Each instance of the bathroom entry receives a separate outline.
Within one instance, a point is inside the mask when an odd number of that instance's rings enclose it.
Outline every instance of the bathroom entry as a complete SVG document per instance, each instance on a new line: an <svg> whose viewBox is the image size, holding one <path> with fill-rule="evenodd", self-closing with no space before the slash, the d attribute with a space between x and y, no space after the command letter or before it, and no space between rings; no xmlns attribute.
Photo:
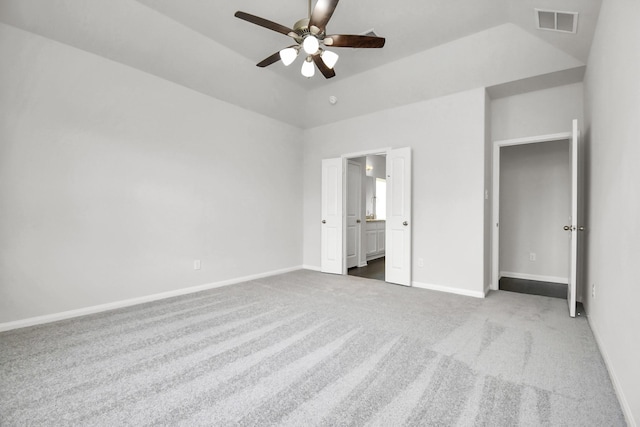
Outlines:
<svg viewBox="0 0 640 427"><path fill-rule="evenodd" d="M386 155L371 155L348 160L346 213L347 217L347 242L346 261L348 269L348 274L378 280L385 280L386 188Z"/></svg>
<svg viewBox="0 0 640 427"><path fill-rule="evenodd" d="M363 238L366 234L366 203L364 199L366 195L365 181L362 170L359 175L362 180L360 187L361 195L359 199L361 203L360 209L353 208L360 213L360 217L355 217L356 229L355 236L360 230L360 239L352 240L356 244L360 243L360 249L347 250L347 193L348 161L379 154L386 155L386 195L386 203L384 239L384 246L385 269L385 282L407 286L411 286L412 221L411 216L411 147L394 148L343 155L339 158L322 159L321 186L320 272L335 274L348 274L347 262L347 251L358 256L358 265L365 263L367 259ZM375 217L368 221L374 224ZM366 177L366 163L363 169ZM378 239L375 247L378 249ZM382 195L376 195L376 199Z"/></svg>

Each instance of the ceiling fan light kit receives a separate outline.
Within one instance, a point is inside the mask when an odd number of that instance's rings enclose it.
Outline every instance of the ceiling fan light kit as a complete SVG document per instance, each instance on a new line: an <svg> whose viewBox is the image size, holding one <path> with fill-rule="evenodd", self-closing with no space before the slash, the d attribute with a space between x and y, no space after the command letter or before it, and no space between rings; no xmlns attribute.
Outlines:
<svg viewBox="0 0 640 427"><path fill-rule="evenodd" d="M308 56L304 62L303 63L301 70L301 74L306 77L309 78L314 76L315 72L315 68L312 61L312 56Z"/></svg>
<svg viewBox="0 0 640 427"><path fill-rule="evenodd" d="M291 47L283 49L279 52L281 60L285 66L287 66L294 62L294 61L297 57L299 52L299 48L294 48Z"/></svg>
<svg viewBox="0 0 640 427"><path fill-rule="evenodd" d="M316 66L326 79L335 77L334 67L339 57L335 52L324 50L326 46L360 48L382 48L385 43L385 38L375 36L355 35L326 35L326 26L334 12L339 0L318 0L315 6L311 12L311 1L309 1L309 18L305 18L296 22L293 29L259 17L238 10L234 16L265 28L278 32L294 39L297 44L281 50L259 62L256 66L265 67L280 60L287 66L294 62L301 49L307 54L301 70L302 75L309 78L314 75Z"/></svg>
<svg viewBox="0 0 640 427"><path fill-rule="evenodd" d="M326 50L321 53L321 57L323 61L327 66L328 68L333 69L339 58L339 55L331 51L326 51Z"/></svg>
<svg viewBox="0 0 640 427"><path fill-rule="evenodd" d="M303 48L307 54L311 55L316 53L318 51L319 47L319 43L318 39L314 36L310 34L304 38L304 39L302 44Z"/></svg>

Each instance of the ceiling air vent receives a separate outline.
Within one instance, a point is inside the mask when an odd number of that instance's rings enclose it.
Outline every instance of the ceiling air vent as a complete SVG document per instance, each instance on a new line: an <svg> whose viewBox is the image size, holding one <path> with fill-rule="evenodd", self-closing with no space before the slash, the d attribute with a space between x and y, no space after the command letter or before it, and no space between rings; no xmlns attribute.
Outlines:
<svg viewBox="0 0 640 427"><path fill-rule="evenodd" d="M536 13L537 29L545 30L569 33L576 33L577 29L578 16L578 12L563 12L559 11L535 9Z"/></svg>

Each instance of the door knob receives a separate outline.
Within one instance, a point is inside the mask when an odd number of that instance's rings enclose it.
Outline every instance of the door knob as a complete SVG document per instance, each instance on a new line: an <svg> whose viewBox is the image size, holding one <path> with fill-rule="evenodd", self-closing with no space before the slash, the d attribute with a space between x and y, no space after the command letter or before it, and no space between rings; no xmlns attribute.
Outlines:
<svg viewBox="0 0 640 427"><path fill-rule="evenodd" d="M361 223L361 220L359 219L356 220L357 223Z"/></svg>
<svg viewBox="0 0 640 427"><path fill-rule="evenodd" d="M586 229L582 226L581 226L579 227L578 228L579 231L583 231Z"/></svg>
<svg viewBox="0 0 640 427"><path fill-rule="evenodd" d="M403 224L403 226L408 226L408 222L406 221L404 221Z"/></svg>
<svg viewBox="0 0 640 427"><path fill-rule="evenodd" d="M322 224L326 224L326 220L322 220Z"/></svg>
<svg viewBox="0 0 640 427"><path fill-rule="evenodd" d="M570 231L571 227L569 226L565 226L562 228L566 231Z"/></svg>

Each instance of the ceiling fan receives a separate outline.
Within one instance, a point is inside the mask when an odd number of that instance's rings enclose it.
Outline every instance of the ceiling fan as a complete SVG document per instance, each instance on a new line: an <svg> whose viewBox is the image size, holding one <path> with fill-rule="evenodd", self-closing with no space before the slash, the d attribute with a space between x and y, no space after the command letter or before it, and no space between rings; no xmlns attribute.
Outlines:
<svg viewBox="0 0 640 427"><path fill-rule="evenodd" d="M311 12L311 0L309 0L309 17L300 20L295 23L292 29L263 18L243 12L237 11L234 16L241 19L288 36L294 39L296 43L275 53L258 63L257 67L265 67L281 60L285 66L291 65L301 51L306 57L301 70L302 75L308 78L312 77L315 72L314 63L327 80L335 76L334 66L338 59L338 55L324 48L329 47L374 48L382 48L385 43L385 38L375 36L357 35L326 35L326 26L333 14L339 0L318 0L315 6Z"/></svg>

